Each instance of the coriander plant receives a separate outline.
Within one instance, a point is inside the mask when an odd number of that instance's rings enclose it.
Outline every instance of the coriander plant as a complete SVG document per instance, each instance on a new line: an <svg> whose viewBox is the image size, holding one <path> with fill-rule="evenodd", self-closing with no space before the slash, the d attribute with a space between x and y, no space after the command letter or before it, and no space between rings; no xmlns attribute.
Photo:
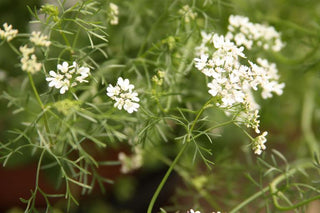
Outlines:
<svg viewBox="0 0 320 213"><path fill-rule="evenodd" d="M115 168L123 177L136 176L140 172L151 173L166 165L166 171L157 183L139 211L116 207L109 203L111 212L187 212L191 213L208 212L277 212L281 211L310 212L312 208L319 208L319 148L316 130L320 119L317 104L319 100L317 96L318 83L320 22L301 25L294 18L300 2L276 6L277 2L201 0L169 0L93 1L51 0L39 6L25 6L32 17L25 32L8 22L4 22L0 31L0 52L3 60L8 60L2 52L8 51L16 57L1 65L0 78L2 118L5 128L0 125L0 157L3 167L15 167L23 162L36 162L35 181L28 197L19 197L27 212L51 212L56 211L75 212L81 208L81 197L91 193L97 188L107 194L107 186L118 183L117 176L111 178L101 173L101 168L111 173ZM179 180L173 183L175 188L165 203L157 202L158 198L164 192L173 172L179 176ZM47 175L51 177L50 182L55 188L56 192L49 192L39 181ZM307 17L312 7L303 7L299 12ZM45 200L46 205L44 209L37 205L40 197ZM320 16L316 11L311 19ZM104 156L103 161L98 157L98 153ZM115 153L116 158L112 158L110 153ZM57 199L64 204L58 206Z"/></svg>

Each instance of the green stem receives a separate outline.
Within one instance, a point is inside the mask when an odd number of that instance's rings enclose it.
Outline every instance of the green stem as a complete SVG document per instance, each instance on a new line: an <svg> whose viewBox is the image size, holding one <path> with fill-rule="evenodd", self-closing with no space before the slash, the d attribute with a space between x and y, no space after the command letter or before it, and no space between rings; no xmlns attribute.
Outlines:
<svg viewBox="0 0 320 213"><path fill-rule="evenodd" d="M42 109L43 111L44 107L44 106L42 102L38 92L36 88L31 74L28 72L28 76L30 81L31 86L36 97L37 101Z"/></svg>
<svg viewBox="0 0 320 213"><path fill-rule="evenodd" d="M200 195L210 204L212 208L216 209L220 209L217 207L219 206L215 201L208 191L207 191L203 188L204 189L200 189L192 182L190 182L191 178L188 173L183 170L183 168L176 166L175 166L174 170L189 184L196 190L197 190ZM153 155L159 159L166 164L170 166L172 163L172 161L165 157L160 154L162 153L154 152L153 151ZM214 126L206 130L205 132L230 124L234 122L234 120L230 120L232 121L225 122ZM202 135L200 134L199 134L195 136L194 139Z"/></svg>
<svg viewBox="0 0 320 213"><path fill-rule="evenodd" d="M172 171L174 167L178 161L182 154L185 150L191 139L190 139L194 128L201 115L203 112L209 105L212 100L212 98L206 102L200 110L197 115L191 126L191 128L187 131L189 131L188 136L187 143L185 143L180 151L172 163L162 180L153 196L148 208L148 213L151 213L155 202L165 183Z"/></svg>
<svg viewBox="0 0 320 213"><path fill-rule="evenodd" d="M21 54L19 51L12 43L8 42L8 44L13 51L18 55L20 56Z"/></svg>
<svg viewBox="0 0 320 213"><path fill-rule="evenodd" d="M209 203L211 207L215 209L219 209L219 206L214 199L206 189L204 188L198 189L200 188L196 186L193 181L189 181L193 178L181 167L177 166L175 166L174 169L185 181L185 182L191 186ZM169 166L172 164L172 161L164 156L160 153L153 150L150 150L151 153L152 151L152 155L153 155L164 163Z"/></svg>
<svg viewBox="0 0 320 213"><path fill-rule="evenodd" d="M161 182L157 188L157 189L152 198L148 207L148 209L147 213L152 213L152 210L156 200L163 187L172 171L174 167L175 166L182 155L189 143L185 143L180 151L176 157L167 171Z"/></svg>
<svg viewBox="0 0 320 213"><path fill-rule="evenodd" d="M283 206L279 204L278 199L280 196L288 202L291 203L283 194L277 187L278 184L289 177L293 176L296 173L302 169L313 168L314 166L313 164L308 161L306 162L302 162L295 167L284 173L275 178L269 185L253 195L248 198L232 209L229 213L235 213L237 212L244 207L257 198L265 194L268 190L269 188L270 192L271 197L272 195L272 200L276 208L280 210L285 211L293 210L297 208L307 204L315 200L320 199L320 195L312 197L296 204L292 204L289 206Z"/></svg>
<svg viewBox="0 0 320 213"><path fill-rule="evenodd" d="M145 46L147 46L148 42L148 41L152 35L152 33L153 33L155 29L157 29L159 23L162 23L164 18L166 18L167 14L167 8L166 8L159 18L157 20L152 26L147 35L144 41L140 47L138 54L139 58L141 56L143 56L143 58L148 51L144 51L146 52L143 54L142 54L144 50ZM161 41L160 45L162 43Z"/></svg>
<svg viewBox="0 0 320 213"><path fill-rule="evenodd" d="M318 142L313 132L312 127L313 112L315 105L315 100L314 102L315 95L315 91L313 87L314 83L312 80L314 76L312 74L311 76L307 76L307 85L309 85L306 89L303 103L301 122L302 131L308 146L311 155L312 157L315 153L318 157L319 155L319 147Z"/></svg>
<svg viewBox="0 0 320 213"><path fill-rule="evenodd" d="M59 26L61 31L60 32L60 33L62 36L67 46L71 48L71 45L66 36L64 32L63 31L61 24Z"/></svg>
<svg viewBox="0 0 320 213"><path fill-rule="evenodd" d="M42 162L44 154L46 150L44 149L43 149L40 156L37 168L36 177L36 190L37 190L39 186L39 182L40 172Z"/></svg>
<svg viewBox="0 0 320 213"><path fill-rule="evenodd" d="M241 129L242 132L246 135L247 135L250 140L253 141L254 139L246 130L236 123L235 122L235 126L236 126Z"/></svg>
<svg viewBox="0 0 320 213"><path fill-rule="evenodd" d="M280 210L287 211L292 210L307 204L307 203L311 203L309 202L320 199L320 195L312 197L308 199L293 205L289 206L284 206L280 205L277 198L280 196L280 197L284 197L283 196L282 192L278 190L277 185L284 180L289 177L294 175L297 172L303 169L312 168L314 167L314 165L308 161L303 163L302 163L294 168L283 174L274 179L271 183L269 187L270 187L270 192L272 196L273 202L276 208Z"/></svg>
<svg viewBox="0 0 320 213"><path fill-rule="evenodd" d="M180 61L179 67L177 69L177 73L183 73L184 69L185 70L187 58L188 59L192 53L192 51L190 50L195 49L192 46L194 43L193 39L189 38L187 43L184 49L183 54ZM167 104L165 111L169 111L170 107L171 109L172 100L172 96L169 96ZM175 75L174 77L175 81L176 81ZM172 92L171 90L170 92Z"/></svg>
<svg viewBox="0 0 320 213"><path fill-rule="evenodd" d="M45 149L43 149L40 156L37 167L36 176L35 188L34 192L33 192L31 197L26 208L28 210L29 208L33 209L35 205L36 197L37 193L39 189L39 179L41 166L43 158L45 151Z"/></svg>
<svg viewBox="0 0 320 213"><path fill-rule="evenodd" d="M38 102L40 106L43 111L45 110L45 107L41 100L40 96L36 88L31 74L28 71L28 75L31 86L36 97L37 101ZM50 134L50 131L47 119L46 113L44 111L43 115L44 121L44 125L47 132L48 133ZM51 145L52 143L51 137L50 136L49 139Z"/></svg>
<svg viewBox="0 0 320 213"><path fill-rule="evenodd" d="M195 139L199 137L208 132L212 131L214 129L225 126L231 124L235 123L234 122L233 118L232 120L224 122L225 123L221 123L211 127L198 134L193 137L193 139Z"/></svg>
<svg viewBox="0 0 320 213"><path fill-rule="evenodd" d="M213 99L214 98L212 98L208 100L203 106L200 110L192 124L192 125L189 131L187 142L190 142L192 133L195 126L195 125L199 119L204 110L208 107L210 103Z"/></svg>
<svg viewBox="0 0 320 213"><path fill-rule="evenodd" d="M266 193L269 189L268 185L267 187L264 188L260 191L254 194L242 202L231 210L230 211L229 213L234 213L239 212L239 210L246 206L246 205L262 195Z"/></svg>

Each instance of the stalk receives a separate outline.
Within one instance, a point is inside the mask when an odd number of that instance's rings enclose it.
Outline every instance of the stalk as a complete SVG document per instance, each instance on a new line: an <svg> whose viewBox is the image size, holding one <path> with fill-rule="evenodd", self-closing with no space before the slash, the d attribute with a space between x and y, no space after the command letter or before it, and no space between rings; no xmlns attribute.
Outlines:
<svg viewBox="0 0 320 213"><path fill-rule="evenodd" d="M147 213L152 213L152 210L156 200L162 189L167 180L173 169L182 155L189 143L185 143L180 151L176 157L167 171L161 182L157 188L156 192L154 194L148 207L148 209Z"/></svg>
<svg viewBox="0 0 320 213"><path fill-rule="evenodd" d="M36 97L36 99L42 110L45 110L45 107L42 101L36 88L31 74L28 71L28 75L31 86ZM43 114L44 125L46 130L49 135L50 135L50 129L49 128L47 116L45 112ZM49 137L50 142L52 145L52 141L50 136Z"/></svg>
<svg viewBox="0 0 320 213"><path fill-rule="evenodd" d="M318 142L313 132L312 127L312 120L314 116L313 111L315 107L315 91L313 86L314 84L310 78L313 78L313 76L307 76L307 81L309 86L307 86L304 97L301 120L301 126L303 134L308 146L310 153L312 157L315 153L318 157L319 155L319 147Z"/></svg>
<svg viewBox="0 0 320 213"><path fill-rule="evenodd" d="M190 139L194 128L201 115L203 112L209 105L212 100L212 98L206 102L200 110L197 115L191 126L191 127L188 131L188 137L187 141L183 146L169 168L166 173L153 196L148 207L148 209L147 213L152 213L152 210L156 200L163 187L172 171L175 166L183 153L188 145L191 139Z"/></svg>

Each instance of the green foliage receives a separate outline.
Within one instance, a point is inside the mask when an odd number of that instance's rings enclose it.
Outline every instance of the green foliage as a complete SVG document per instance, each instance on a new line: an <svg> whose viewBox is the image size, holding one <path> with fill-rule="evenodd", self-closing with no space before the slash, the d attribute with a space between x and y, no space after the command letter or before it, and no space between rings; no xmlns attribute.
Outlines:
<svg viewBox="0 0 320 213"><path fill-rule="evenodd" d="M305 212L312 201L319 199L319 151L317 127L320 119L318 111L320 100L318 96L319 84L319 44L320 30L316 0L301 5L301 1L238 1L202 0L198 1L170 0L155 1L141 0L115 2L86 0L70 2L57 0L55 4L31 5L24 9L34 17L28 27L20 28L17 37L9 42L1 40L0 52L1 60L0 74L5 71L5 80L0 80L1 97L0 102L0 158L3 166L13 166L28 162L36 162L35 185L28 198L19 198L26 206L25 212L42 212L37 207L37 197L43 197L47 205L46 212L58 211L52 200L57 198L66 202L66 211L71 211L75 204L79 206L79 194L84 195L92 192L99 185L103 192L105 184L111 184L115 181L116 193L120 201L132 198L137 184L133 179L110 180L98 172L100 167L124 166L122 159L99 160L94 150L104 153L106 149L117 151L120 144L126 144L131 151L129 158L143 159L144 172L157 170L163 163L169 168L153 196L144 202L149 204L148 212L185 212L190 209L229 212L275 212L292 210L296 212ZM238 113L228 116L216 104L221 99L208 95L208 78L195 69L195 49L201 42L201 31L223 34L227 31L227 20L230 14L245 15L255 22L268 23L281 32L286 45L282 52L269 52L256 48L246 54L250 60L255 57L265 57L277 63L282 81L287 84L282 96L267 100L256 97L261 105L261 127L269 131L267 149L260 157L252 154L250 146L256 133L246 127L247 121L239 120ZM76 62L80 66L91 68L87 81L70 88L64 94L55 87L49 87L46 78L51 76L50 71L57 71L57 64ZM106 89L110 84L115 85L118 77L129 78L140 98L138 111L130 114L113 106L114 102L106 93ZM168 204L160 209L152 209L167 180L172 172L178 173L185 184L177 186ZM40 71L34 74L24 72L20 59L24 57L18 47L25 45L35 48L34 53L42 67ZM51 43L49 47L34 45L29 39L33 30L38 31L47 36ZM57 189L57 193L48 193L38 182L45 173L51 174L53 184ZM119 8L119 24L113 26L110 3L116 3ZM101 205L105 210L114 208Z"/></svg>

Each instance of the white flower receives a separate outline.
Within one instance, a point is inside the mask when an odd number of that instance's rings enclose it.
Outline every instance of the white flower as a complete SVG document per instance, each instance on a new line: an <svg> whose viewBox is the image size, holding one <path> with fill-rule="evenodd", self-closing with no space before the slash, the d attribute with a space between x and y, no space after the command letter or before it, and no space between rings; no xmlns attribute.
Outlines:
<svg viewBox="0 0 320 213"><path fill-rule="evenodd" d="M191 208L188 212L187 210L187 213L202 213L200 211L196 211L192 209Z"/></svg>
<svg viewBox="0 0 320 213"><path fill-rule="evenodd" d="M195 48L195 56L194 60L196 68L209 78L208 89L209 94L215 97L216 106L224 110L227 115L234 115L238 123L244 124L249 128L254 129L256 133L260 134L259 125L259 110L260 106L255 102L252 91L261 92L262 99L270 98L273 94L282 95L285 84L278 82L279 78L278 71L276 65L265 59L257 58L255 63L247 59L244 53L244 46L249 50L254 43L265 48L279 49L282 44L280 38L280 34L275 31L273 27L269 27L262 25L250 23L248 18L239 16L230 16L228 29L229 31L226 36L210 33L201 32L202 40L201 44ZM255 153L260 154L266 148L264 144L266 141L265 137L267 133L264 133L256 138L253 147Z"/></svg>
<svg viewBox="0 0 320 213"><path fill-rule="evenodd" d="M243 47L238 47L222 35L212 34L211 35L202 33L204 37L201 46L207 46L209 51L211 47L212 52L207 51L205 54L200 55L194 59L195 63L195 67L207 76L212 77L212 81L208 85L210 94L215 97L215 96L220 97L221 102L216 104L223 108L232 107L237 104L245 104L245 97L252 97L249 90L258 90L259 85L262 89L262 98L268 98L272 96L271 91L281 96L284 85L283 83L280 84L276 81L280 78L277 73L277 69L275 63L270 63L265 59L257 58L258 65L248 60L250 67L241 64L240 58L246 58L243 52ZM237 22L235 22L235 26L237 26Z"/></svg>
<svg viewBox="0 0 320 213"><path fill-rule="evenodd" d="M69 90L70 85L70 81L67 79L65 79L61 82L62 86L60 89L60 94L64 94L67 90Z"/></svg>
<svg viewBox="0 0 320 213"><path fill-rule="evenodd" d="M21 68L22 70L30 73L33 74L40 71L42 67L42 64L37 62L37 58L35 54L31 54L34 52L34 48L28 48L27 45L26 45L19 47L20 52L22 53L22 57L20 61L21 63Z"/></svg>
<svg viewBox="0 0 320 213"><path fill-rule="evenodd" d="M207 65L208 55L203 54L199 57L201 58L196 58L194 59L195 63L195 67L199 70L203 70L203 68Z"/></svg>
<svg viewBox="0 0 320 213"><path fill-rule="evenodd" d="M259 155L263 152L261 151L266 149L266 146L264 145L267 141L266 137L265 136L269 133L265 131L266 132L264 132L260 135L256 137L253 141L252 146L252 150L253 150L255 154Z"/></svg>
<svg viewBox="0 0 320 213"><path fill-rule="evenodd" d="M23 45L25 46L20 46L20 48L19 49L22 54L23 57L28 57L32 52L33 54L35 50L32 46L32 48L28 48L27 45Z"/></svg>
<svg viewBox="0 0 320 213"><path fill-rule="evenodd" d="M231 107L237 103L244 103L245 91L243 91L243 85L247 80L248 74L247 72L249 68L245 66L240 64L239 58L246 58L243 52L243 48L239 48L232 42L231 42L223 36L220 36L216 34L209 35L204 33L202 33L205 37L201 45L207 45L209 49L213 49L212 53L207 52L207 54L200 55L200 58L195 58L195 67L207 76L212 77L212 81L208 85L209 89L209 93L213 96L218 96L222 102L216 104L223 108ZM214 48L211 47L213 43ZM209 37L212 38L210 41Z"/></svg>
<svg viewBox="0 0 320 213"><path fill-rule="evenodd" d="M114 87L111 85L110 84L108 88L107 86L107 95L113 99L120 94L121 90L119 86L117 85Z"/></svg>
<svg viewBox="0 0 320 213"><path fill-rule="evenodd" d="M136 112L139 107L139 104L131 101L132 100L126 99L128 100L125 100L123 108L129 113L133 113L135 110Z"/></svg>
<svg viewBox="0 0 320 213"><path fill-rule="evenodd" d="M117 85L119 85L122 90L125 91L129 90L130 92L133 88L134 90L134 85L130 84L129 80L128 79L124 79L124 81L120 76L117 81Z"/></svg>
<svg viewBox="0 0 320 213"><path fill-rule="evenodd" d="M202 41L202 43L206 43L205 44L211 40L213 35L211 33L207 34L205 31L201 31Z"/></svg>
<svg viewBox="0 0 320 213"><path fill-rule="evenodd" d="M259 46L267 50L271 49L274 51L280 51L284 47L284 43L281 40L281 35L272 26L268 26L256 23L249 22L249 18L243 16L235 15L231 15L229 18L229 24L228 28L229 32L228 31L227 35L230 40L234 40L238 46L242 45L246 47L247 49L251 49L254 42Z"/></svg>
<svg viewBox="0 0 320 213"><path fill-rule="evenodd" d="M262 91L261 96L265 99L272 97L272 92L276 93L278 95L282 95L285 84L283 83L278 83L279 75L278 76L278 71L275 64L274 63L270 63L265 59L257 58L257 63L262 66L259 66L249 61L250 64L252 68L253 75L255 75L255 83L260 85L262 87Z"/></svg>
<svg viewBox="0 0 320 213"><path fill-rule="evenodd" d="M7 25L9 24L5 23L3 25L4 30L0 29L0 38L3 39L7 40L8 42L10 41L17 36L18 32L18 30L12 28L12 25Z"/></svg>
<svg viewBox="0 0 320 213"><path fill-rule="evenodd" d="M63 73L67 73L69 69L69 66L68 62L63 62L60 66L60 64L57 65L57 69Z"/></svg>
<svg viewBox="0 0 320 213"><path fill-rule="evenodd" d="M75 61L70 67L68 63L69 62L63 62L62 64L58 64L57 67L57 72L51 70L49 73L49 77L45 78L47 79L45 80L49 82L49 87L55 87L56 89L60 89L60 94L63 94L71 88L69 87L75 87L77 84L77 82L81 83L85 82L89 82L85 79L90 75L90 69L86 67L80 67L80 69Z"/></svg>
<svg viewBox="0 0 320 213"><path fill-rule="evenodd" d="M219 93L221 93L222 89L222 87L214 78L211 83L208 83L208 87L210 88L209 93L214 97Z"/></svg>
<svg viewBox="0 0 320 213"><path fill-rule="evenodd" d="M112 99L116 101L113 107L117 107L120 111L123 108L125 110L129 113L134 113L132 112L137 111L140 106L137 102L141 101L138 97L138 93L134 92L133 93L134 85L130 84L129 80L128 79L124 79L120 76L117 81L116 87L110 84L109 85L106 90L107 90L107 95Z"/></svg>
<svg viewBox="0 0 320 213"><path fill-rule="evenodd" d="M280 51L285 45L281 40L280 38L276 38L272 47L272 50L276 52Z"/></svg>
<svg viewBox="0 0 320 213"><path fill-rule="evenodd" d="M62 80L64 77L64 76L53 71L50 71L49 74L52 77L48 77L47 76L46 81L50 82L49 85L49 87L54 87L58 89L62 87Z"/></svg>
<svg viewBox="0 0 320 213"><path fill-rule="evenodd" d="M130 156L129 156L122 152L119 153L118 158L121 164L121 169L120 171L125 174L135 170L141 167L143 163L142 150L142 149L138 147L134 149L134 153Z"/></svg>
<svg viewBox="0 0 320 213"><path fill-rule="evenodd" d="M76 79L74 79L80 83L84 82L88 82L88 81L84 79L88 77L90 73L90 69L87 67L80 67L79 69L78 67L76 73L80 75L81 76L76 77ZM76 67L78 66L73 65Z"/></svg>
<svg viewBox="0 0 320 213"><path fill-rule="evenodd" d="M119 13L119 9L117 5L113 3L110 3L109 6L110 10L109 11L110 24L113 25L117 25L119 23L119 19L118 17Z"/></svg>
<svg viewBox="0 0 320 213"><path fill-rule="evenodd" d="M213 42L215 48L217 49L227 47L227 45L225 45L225 41L224 36L221 35L220 37L218 34L214 34L212 38L212 42Z"/></svg>
<svg viewBox="0 0 320 213"><path fill-rule="evenodd" d="M37 62L37 59L35 55L33 54L32 53L31 57L25 57L21 58L20 62L21 62L22 67L21 67L23 71L29 72L29 73L33 74L40 71L42 66L42 64Z"/></svg>
<svg viewBox="0 0 320 213"><path fill-rule="evenodd" d="M77 71L77 73L81 75L81 76L88 77L90 73L90 69L87 67L80 67Z"/></svg>
<svg viewBox="0 0 320 213"><path fill-rule="evenodd" d="M48 39L48 36L44 35L41 35L41 32L37 32L33 31L31 34L30 41L34 43L36 45L40 46L49 47L51 43Z"/></svg>

